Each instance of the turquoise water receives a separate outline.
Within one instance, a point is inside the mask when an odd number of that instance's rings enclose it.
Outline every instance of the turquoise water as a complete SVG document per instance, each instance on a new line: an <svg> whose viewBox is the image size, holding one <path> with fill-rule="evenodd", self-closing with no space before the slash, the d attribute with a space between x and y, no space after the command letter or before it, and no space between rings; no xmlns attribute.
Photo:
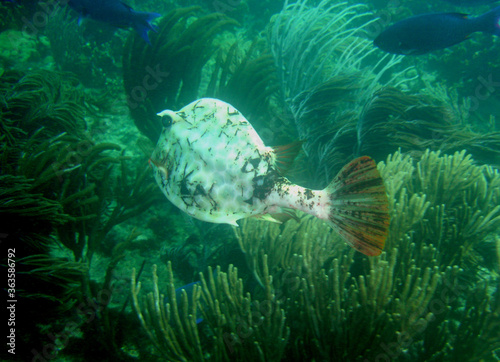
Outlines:
<svg viewBox="0 0 500 362"><path fill-rule="evenodd" d="M143 0L126 2L132 9L110 0L104 8L97 1L0 1L0 240L3 270L7 276L5 322L8 327L2 361L71 361L202 361L498 361L500 357L500 164L498 35L477 32L465 22L443 30L471 32L464 41L420 55L396 55L377 48L372 41L391 25L418 14L452 12L479 16L495 8L495 3L464 7L445 1L301 1L297 2L240 0L194 1ZM201 98L217 98L229 106L198 111L187 105ZM176 119L156 116L163 110L181 111ZM401 36L417 36L425 30L417 27ZM191 122L197 126L180 128L178 122ZM494 21L477 29L496 29ZM246 216L230 225L234 214ZM248 136L252 127L258 136Z"/></svg>

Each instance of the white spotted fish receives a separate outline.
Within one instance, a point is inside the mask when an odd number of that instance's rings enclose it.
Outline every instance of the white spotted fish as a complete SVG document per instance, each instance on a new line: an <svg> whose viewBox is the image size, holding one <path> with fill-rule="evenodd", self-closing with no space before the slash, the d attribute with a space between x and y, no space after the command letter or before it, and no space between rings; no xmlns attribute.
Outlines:
<svg viewBox="0 0 500 362"><path fill-rule="evenodd" d="M286 147L268 148L251 125L241 113L229 104L217 99L204 98L195 101L178 111L165 110L158 114L161 118L164 128L150 160L156 181L167 198L180 209L195 218L214 223L226 223L237 226L236 220L253 216L273 220L272 214L281 214L287 209L298 209L328 222L343 238L347 243L364 254L372 256L380 254L384 246L389 224L388 201L383 182L372 159L365 156L352 161L342 169L329 186L322 190L312 190L293 184L280 173L281 156L289 156L291 150Z"/></svg>

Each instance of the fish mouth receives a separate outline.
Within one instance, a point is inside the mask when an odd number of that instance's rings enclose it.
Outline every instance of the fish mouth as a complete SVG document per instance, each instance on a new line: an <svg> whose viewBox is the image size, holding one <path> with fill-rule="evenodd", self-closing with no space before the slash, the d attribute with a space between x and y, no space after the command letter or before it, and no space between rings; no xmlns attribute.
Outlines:
<svg viewBox="0 0 500 362"><path fill-rule="evenodd" d="M149 160L148 162L150 166L153 170L158 172L162 177L162 178L167 179L168 177L168 171L166 167L166 162L162 162L155 159L154 154L153 154Z"/></svg>

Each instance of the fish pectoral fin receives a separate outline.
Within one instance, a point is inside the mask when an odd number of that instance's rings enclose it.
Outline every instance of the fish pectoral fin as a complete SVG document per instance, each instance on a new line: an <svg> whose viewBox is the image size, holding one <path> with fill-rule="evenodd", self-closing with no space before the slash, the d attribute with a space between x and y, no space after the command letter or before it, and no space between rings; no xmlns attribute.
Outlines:
<svg viewBox="0 0 500 362"><path fill-rule="evenodd" d="M150 158L148 162L150 166L151 167L152 167L151 165L153 164L161 174L164 179L167 179L168 177L168 171L165 165L161 164L157 162L152 158Z"/></svg>
<svg viewBox="0 0 500 362"><path fill-rule="evenodd" d="M302 146L303 141L299 140L286 145L279 146L273 147L274 152L276 156L276 162L275 166L280 174L281 175L285 175L286 173L291 167L296 157L300 151Z"/></svg>

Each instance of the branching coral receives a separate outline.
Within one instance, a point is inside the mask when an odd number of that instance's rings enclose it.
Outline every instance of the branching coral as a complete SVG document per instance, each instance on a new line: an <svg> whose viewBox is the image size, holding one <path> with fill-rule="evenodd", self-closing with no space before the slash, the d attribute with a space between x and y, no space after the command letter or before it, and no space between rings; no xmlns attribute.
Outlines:
<svg viewBox="0 0 500 362"><path fill-rule="evenodd" d="M123 46L124 36L114 36L115 28L99 22L92 21L79 23L76 18L76 13L67 6L62 6L62 3L54 3L55 9L50 12L50 19L44 28L44 34L50 43L51 54L58 68L66 72L70 72L86 86L93 89L104 87L108 89L113 88L113 92L119 91L120 87L119 81L121 57Z"/></svg>
<svg viewBox="0 0 500 362"><path fill-rule="evenodd" d="M90 263L93 254L114 226L142 212L159 199L156 187L151 181L146 182L147 169L136 169L134 178L130 177L131 173L126 163L127 157L117 154L121 147L111 143L96 144L90 139L79 139L71 136L59 135L33 146L29 141L26 145L27 154L19 160L19 172L26 177L35 179L32 184L31 192L39 192L56 200L69 218L57 228L59 239L65 246L73 252L75 260ZM119 175L113 174L113 164L119 164L121 168Z"/></svg>
<svg viewBox="0 0 500 362"><path fill-rule="evenodd" d="M34 333L25 335L36 349L43 347L45 335L35 335L42 318L48 324L63 311L69 312L76 302L100 299L99 290L89 273L93 255L104 246L109 231L118 224L141 213L160 198L145 166L140 166L132 173L126 163L129 158L119 153L120 146L110 143L97 143L83 133L85 128L83 96L79 89L74 87L74 78L58 73L36 71L20 77L11 72L1 77L1 97L0 128L5 131L0 138L0 149L9 151L1 157L0 214L7 220L2 231L17 252L19 293L28 314L22 329ZM108 300L99 310L101 318L93 318L94 323L86 326L93 336L96 329L102 331L102 348L115 355L121 354L109 332L115 323L109 321L106 308ZM121 255L117 252L112 257L103 287L111 294L111 274ZM116 164L120 165L120 172L115 172Z"/></svg>
<svg viewBox="0 0 500 362"><path fill-rule="evenodd" d="M290 221L282 225L263 223L257 220L243 220L235 232L248 263L263 288L251 290L252 296L271 293L273 302L279 305L286 317L285 325L291 333L282 354L273 360L418 360L489 360L500 344L498 333L499 294L498 277L493 273L482 278L471 265L471 260L479 261L477 251L499 227L498 208L498 173L487 166L478 166L463 152L449 156L427 150L419 161L396 152L378 166L385 180L392 207L391 237L381 258L366 258L348 249L324 223L310 216L298 215L298 222ZM151 331L156 316L161 317L171 331L187 323L200 341L195 344L212 357L213 345L204 346L202 338L211 338L217 332L207 332L194 322L198 307L211 327L242 313L237 309L218 308L229 295L237 306L247 286L240 284L235 292L231 283L219 290L220 270L214 278L219 304L206 296L205 289L213 282L202 281L202 287L195 290L191 297L183 292L181 305L168 302L167 308L171 316L167 318L152 309L157 304L161 310L163 297L151 297L149 321L143 324ZM174 285L169 283L169 299L175 298ZM168 334L163 337L172 342L176 336ZM256 357L243 356L238 360L252 360ZM172 321L177 312L180 319ZM133 282L134 296L138 292ZM138 307L139 316L145 318ZM173 278L169 270L169 281Z"/></svg>
<svg viewBox="0 0 500 362"><path fill-rule="evenodd" d="M360 4L352 5L322 1L316 6L310 6L307 1L299 1L292 4L285 2L282 12L272 18L268 36L277 67L280 81L285 99L292 99L302 93L308 91L326 81L339 75L358 74L363 60L374 51L370 42L361 36L365 29L371 23L369 14L365 6ZM297 119L300 115L302 103L293 109ZM377 77L369 77L375 86ZM397 62L394 57L390 64Z"/></svg>
<svg viewBox="0 0 500 362"><path fill-rule="evenodd" d="M268 30L268 38L277 68L278 78L282 87L282 96L290 113L289 124L294 123L300 139L304 140L303 147L306 157L301 169L307 170L302 176L310 188L323 188L348 159L367 154L380 161L399 148L418 156L428 148L451 153L467 148L477 160L497 165L499 161L500 137L497 131L479 135L464 127L464 119L467 109L466 105L459 105L455 94L450 94L435 86L424 94L412 95L398 90L398 86L413 84L417 74L410 68L395 74L396 65L402 58L386 56L377 60L377 53L363 34L373 23L370 15L361 4L352 5L322 1L313 4L306 1L300 1L290 4L286 3L281 13L274 16Z"/></svg>
<svg viewBox="0 0 500 362"><path fill-rule="evenodd" d="M70 220L71 216L65 213L60 203L32 190L34 181L23 176L1 175L0 180L0 216L4 222L2 226L2 231L7 237L7 243L15 248L19 254L17 273L17 282L23 287L19 297L25 298L27 304L43 305L47 314L55 310L61 312L73 307L81 278L87 270L86 266L79 263L71 262L48 254L53 244L53 240L49 234L51 230L62 225ZM30 233L22 232L28 224L34 232Z"/></svg>
<svg viewBox="0 0 500 362"><path fill-rule="evenodd" d="M370 14L362 4L349 5L345 3L333 3L329 1L321 1L316 5L312 5L305 1L299 1L292 4L285 3L283 10L272 18L268 31L268 38L275 61L283 100L289 113L289 127L296 127L300 139L304 140L303 148L307 156L307 162L304 167L314 180L308 187L320 188L328 184L346 160L356 153L357 124L360 110L374 91L381 87L380 79L388 69L392 68L400 61L400 57L386 56L379 59L373 54L374 48L364 35L366 30L373 21ZM377 64L373 67L367 69L367 59ZM393 84L397 83L397 74L392 78ZM407 81L408 77L402 76L402 80Z"/></svg>
<svg viewBox="0 0 500 362"><path fill-rule="evenodd" d="M135 309L143 326L157 349L162 353L162 357L170 361L202 361L208 358L218 361L243 360L254 361L277 361L281 359L288 337L288 329L285 325L284 313L275 297L271 284L273 279L267 274L263 278L265 292L263 300L256 300L243 290L243 281L238 278L237 269L230 266L227 273L222 273L219 267L213 274L210 267L207 277L200 273L200 286L196 285L190 295L184 290L180 293L180 301L174 286L171 266L169 262L167 269L169 281L167 287L167 303L158 289L158 279L155 266L153 270L153 280L154 290L140 301L138 297L141 288L140 283L136 286L134 269L132 276L132 293ZM203 322L208 330L205 336L200 334L196 321L199 313L203 315Z"/></svg>
<svg viewBox="0 0 500 362"><path fill-rule="evenodd" d="M357 138L357 152L361 154L367 153L379 159L400 148L405 152L411 152L413 156L419 156L428 148L450 153L466 149L479 161L496 164L500 162L499 148L500 142L500 134L496 132L481 134L473 133L463 122L462 107L456 104L448 94L441 92L437 86L435 92L429 87L427 91L432 95L421 94L411 95L390 87L385 87L374 93L371 99L367 102L356 126Z"/></svg>
<svg viewBox="0 0 500 362"><path fill-rule="evenodd" d="M441 265L459 264L463 267L477 267L482 258L481 254L487 236L500 227L500 197L499 190L500 176L497 171L488 166L478 166L474 164L472 158L463 151L452 156L447 155L441 156L439 152L431 152L427 150L414 166L411 158L397 153L388 158L387 162L379 165L382 177L390 181L386 185L392 199L397 200L393 206L394 221L391 227L391 235L386 245L396 245L400 237L412 230L414 238L433 245L446 252L441 253Z"/></svg>
<svg viewBox="0 0 500 362"><path fill-rule="evenodd" d="M257 279L261 281L265 264L264 259L268 260L271 272L274 275L284 270L293 270L296 263L293 255L301 255L303 267L312 273L321 269L326 261L338 253L338 249L346 248L338 235L327 225L323 223L316 222L314 218L302 213L297 221L290 221L280 226L251 219L242 220L239 228L234 228L235 234L249 264ZM275 283L281 279L277 278Z"/></svg>
<svg viewBox="0 0 500 362"><path fill-rule="evenodd" d="M81 91L77 89L79 83L75 77L68 73L39 70L28 73L20 79L6 77L7 84L2 85L6 87L10 85L9 89L3 89L6 104L2 107L5 118L15 121L24 131L31 134L43 126L46 133L51 136L64 132L81 137L86 127L84 119L85 112L84 99ZM8 84L10 80L16 83Z"/></svg>

